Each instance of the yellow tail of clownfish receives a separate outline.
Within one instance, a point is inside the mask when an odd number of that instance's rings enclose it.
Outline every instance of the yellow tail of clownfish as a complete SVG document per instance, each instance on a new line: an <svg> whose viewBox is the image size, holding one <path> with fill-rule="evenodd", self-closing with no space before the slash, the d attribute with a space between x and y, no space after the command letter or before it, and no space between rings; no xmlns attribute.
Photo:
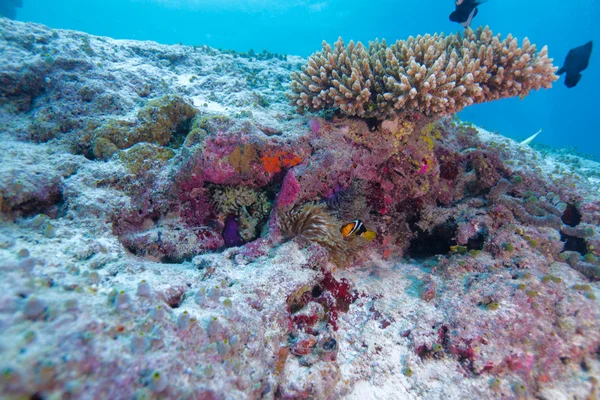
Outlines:
<svg viewBox="0 0 600 400"><path fill-rule="evenodd" d="M376 236L376 232L368 230L361 235L361 236L365 239L369 241L373 240Z"/></svg>

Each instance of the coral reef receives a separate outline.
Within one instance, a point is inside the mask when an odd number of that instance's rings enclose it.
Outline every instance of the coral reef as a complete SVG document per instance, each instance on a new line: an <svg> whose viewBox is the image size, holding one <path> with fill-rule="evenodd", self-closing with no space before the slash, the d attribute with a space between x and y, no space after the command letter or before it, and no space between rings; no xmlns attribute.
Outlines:
<svg viewBox="0 0 600 400"><path fill-rule="evenodd" d="M435 119L473 102L527 93L552 82L554 73L545 52L510 38L502 41L486 30L450 36L425 36L388 46L384 44L337 46L318 67L339 66L339 81L359 99L337 104L334 100L298 86L310 71L301 57L221 51L202 46L165 46L149 42L121 41L0 19L0 45L7 56L0 63L0 393L6 398L268 398L429 398L433 399L528 398L593 398L598 392L600 333L600 261L600 164L561 152L539 151L452 118ZM299 115L284 94L291 84L296 97L311 96L307 109L338 107L344 112ZM378 235L372 242L356 236L342 237L339 227L357 218ZM360 81L371 68L374 80Z"/></svg>
<svg viewBox="0 0 600 400"><path fill-rule="evenodd" d="M417 114L433 118L443 117L457 112L469 105L506 97L525 96L532 90L550 87L557 77L546 47L536 53L536 47L525 38L520 48L516 39L509 35L503 40L487 28L467 29L463 35L425 35L398 41L389 46L385 41L370 42L368 48L360 42L350 42L346 47L340 37L333 47L324 42L322 51L311 56L301 72L292 74L293 103L301 109L316 110L337 108L346 115L364 117L390 118L397 115L410 116Z"/></svg>

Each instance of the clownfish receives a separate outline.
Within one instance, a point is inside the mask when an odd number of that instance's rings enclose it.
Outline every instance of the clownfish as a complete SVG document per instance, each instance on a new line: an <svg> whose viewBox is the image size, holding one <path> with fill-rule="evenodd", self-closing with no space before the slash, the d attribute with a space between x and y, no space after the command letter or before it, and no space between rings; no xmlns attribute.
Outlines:
<svg viewBox="0 0 600 400"><path fill-rule="evenodd" d="M361 220L355 220L351 222L344 225L340 228L340 232L344 238L353 235L360 236L367 240L373 240L376 236L376 232L367 229L364 225Z"/></svg>

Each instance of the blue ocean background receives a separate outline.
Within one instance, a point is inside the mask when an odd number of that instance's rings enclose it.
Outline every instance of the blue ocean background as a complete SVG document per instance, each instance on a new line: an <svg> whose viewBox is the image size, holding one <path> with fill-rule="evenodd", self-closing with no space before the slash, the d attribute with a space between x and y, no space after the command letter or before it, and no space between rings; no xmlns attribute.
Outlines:
<svg viewBox="0 0 600 400"><path fill-rule="evenodd" d="M17 20L37 22L56 28L72 29L120 39L151 40L166 44L207 45L218 48L242 51L254 50L306 56L321 49L322 39L332 43L339 37L367 42L376 38L384 38L389 42L420 34L440 32L451 33L463 28L447 19L454 6L453 0L376 1L334 0L305 1L301 0L94 0L23 0L23 8L17 10ZM542 128L543 132L535 142L556 147L570 147L600 159L600 131L598 127L600 80L600 0L490 0L481 6L472 26L489 25L495 33L512 34L521 40L526 36L540 47L547 44L555 65L560 66L569 49L593 39L596 43L588 68L576 88L568 89L563 85L564 75L552 89L533 93L523 100L509 99L473 106L460 113L460 118L515 139L524 139Z"/></svg>

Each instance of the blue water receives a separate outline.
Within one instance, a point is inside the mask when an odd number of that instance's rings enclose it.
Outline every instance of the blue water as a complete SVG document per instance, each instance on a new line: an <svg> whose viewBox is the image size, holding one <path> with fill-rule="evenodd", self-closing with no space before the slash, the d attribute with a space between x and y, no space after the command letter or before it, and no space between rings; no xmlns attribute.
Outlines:
<svg viewBox="0 0 600 400"><path fill-rule="evenodd" d="M68 28L111 37L156 41L161 43L206 44L210 46L245 51L251 49L306 56L320 49L322 40L334 41L339 37L367 42L375 38L386 38L389 42L412 35L439 32L452 33L461 27L447 19L454 7L453 0L376 1L306 0L101 0L24 0L23 8L18 10L16 19L42 23L54 28ZM521 39L526 36L540 47L547 43L556 65L560 66L569 49L594 39L596 46L588 67L576 88L567 89L560 79L552 89L534 93L524 100L510 99L470 107L460 114L461 118L516 139L524 139L540 129L544 130L535 142L561 147L575 147L580 151L600 158L600 132L596 118L600 113L598 98L600 91L600 0L490 0L481 6L472 26L489 25L493 31L504 35L511 33Z"/></svg>

